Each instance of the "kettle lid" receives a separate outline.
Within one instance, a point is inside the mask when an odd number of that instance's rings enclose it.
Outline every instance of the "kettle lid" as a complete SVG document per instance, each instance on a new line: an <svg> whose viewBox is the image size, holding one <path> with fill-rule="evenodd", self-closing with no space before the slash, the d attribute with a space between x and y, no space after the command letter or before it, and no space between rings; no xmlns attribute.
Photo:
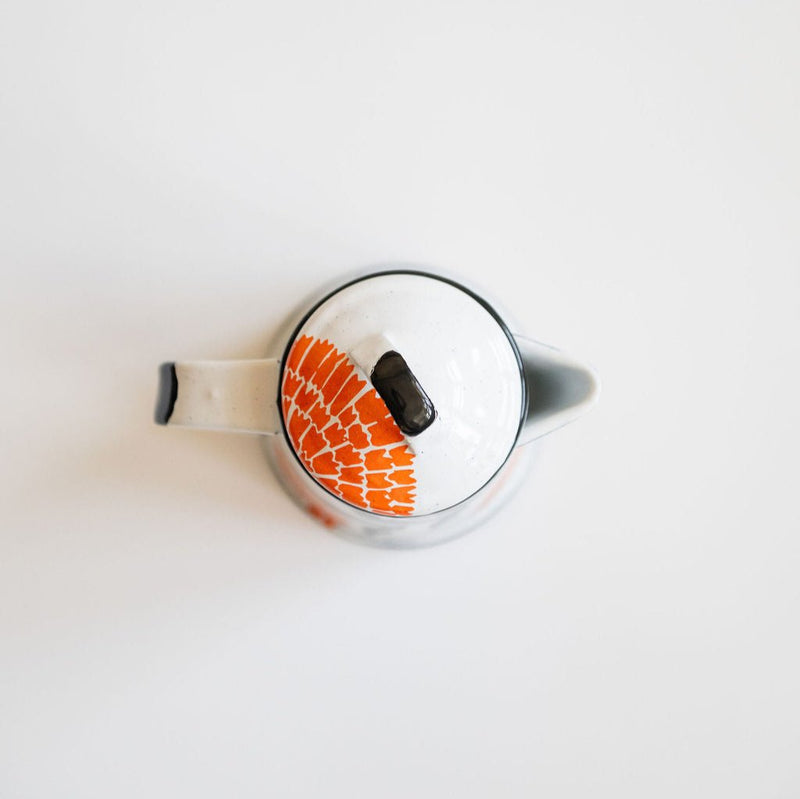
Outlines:
<svg viewBox="0 0 800 799"><path fill-rule="evenodd" d="M516 442L525 408L525 391L517 345L500 318L487 303L454 281L423 272L398 271L371 274L346 285L318 303L299 325L283 358L279 397L285 431L296 456L315 481L344 502L367 511L390 516L418 516L444 510L470 497L487 483L504 464Z"/></svg>

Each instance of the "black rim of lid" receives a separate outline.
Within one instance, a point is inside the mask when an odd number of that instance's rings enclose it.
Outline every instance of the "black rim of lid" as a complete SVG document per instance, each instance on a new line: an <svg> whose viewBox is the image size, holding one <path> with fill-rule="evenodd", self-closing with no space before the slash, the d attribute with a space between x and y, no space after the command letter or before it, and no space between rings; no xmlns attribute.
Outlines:
<svg viewBox="0 0 800 799"><path fill-rule="evenodd" d="M526 418L529 398L527 382L525 378L521 353L514 337L504 320L492 305L486 299L467 287L453 279L431 272L409 268L393 268L369 272L339 285L313 304L296 325L289 338L281 358L276 400L278 407L283 436L292 454L307 476L328 495L352 510L372 516L408 521L415 518L425 518L449 511L468 501L494 480L507 463L516 446ZM459 501L447 507L429 513L400 516L378 512L356 506L338 496L317 481L302 462L289 438L282 406L282 390L285 366L290 351L298 335L306 323L317 310L337 294L355 284L375 278L393 275L412 275L436 280L450 285L464 292L479 304L492 316L507 338L515 357L519 372L521 387L521 403L519 424L512 445L503 461L487 481L471 494Z"/></svg>

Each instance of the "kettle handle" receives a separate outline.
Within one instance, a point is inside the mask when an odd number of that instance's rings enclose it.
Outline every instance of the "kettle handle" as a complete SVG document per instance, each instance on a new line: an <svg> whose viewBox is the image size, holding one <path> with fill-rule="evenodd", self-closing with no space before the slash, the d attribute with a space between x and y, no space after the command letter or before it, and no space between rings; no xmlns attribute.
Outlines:
<svg viewBox="0 0 800 799"><path fill-rule="evenodd" d="M278 359L169 362L160 365L155 418L157 424L212 430L274 435L282 430L277 400L280 363Z"/></svg>
<svg viewBox="0 0 800 799"><path fill-rule="evenodd" d="M594 405L599 393L599 380L594 370L557 349L533 340L514 335L521 357L528 401L525 419L517 444L522 445L562 427L580 417Z"/></svg>

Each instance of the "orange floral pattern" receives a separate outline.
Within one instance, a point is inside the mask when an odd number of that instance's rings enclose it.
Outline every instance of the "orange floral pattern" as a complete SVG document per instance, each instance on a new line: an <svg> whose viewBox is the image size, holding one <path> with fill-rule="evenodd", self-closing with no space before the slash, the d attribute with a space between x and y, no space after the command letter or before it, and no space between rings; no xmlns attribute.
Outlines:
<svg viewBox="0 0 800 799"><path fill-rule="evenodd" d="M361 378L350 359L328 341L302 335L293 343L284 370L282 393L282 410L287 432L298 457L315 480L337 496L355 506L390 515L409 515L413 512L415 495L414 455L384 402L372 386Z"/></svg>

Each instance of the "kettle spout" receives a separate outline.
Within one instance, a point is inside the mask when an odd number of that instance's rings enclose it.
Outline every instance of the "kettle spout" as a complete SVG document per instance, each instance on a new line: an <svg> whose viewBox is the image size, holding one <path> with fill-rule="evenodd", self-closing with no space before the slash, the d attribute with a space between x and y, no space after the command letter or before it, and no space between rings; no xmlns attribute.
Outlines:
<svg viewBox="0 0 800 799"><path fill-rule="evenodd" d="M522 360L523 372L527 391L528 405L525 420L518 443L523 444L547 434L573 421L589 410L596 401L599 393L599 380L592 369L556 349L532 340L515 336Z"/></svg>

